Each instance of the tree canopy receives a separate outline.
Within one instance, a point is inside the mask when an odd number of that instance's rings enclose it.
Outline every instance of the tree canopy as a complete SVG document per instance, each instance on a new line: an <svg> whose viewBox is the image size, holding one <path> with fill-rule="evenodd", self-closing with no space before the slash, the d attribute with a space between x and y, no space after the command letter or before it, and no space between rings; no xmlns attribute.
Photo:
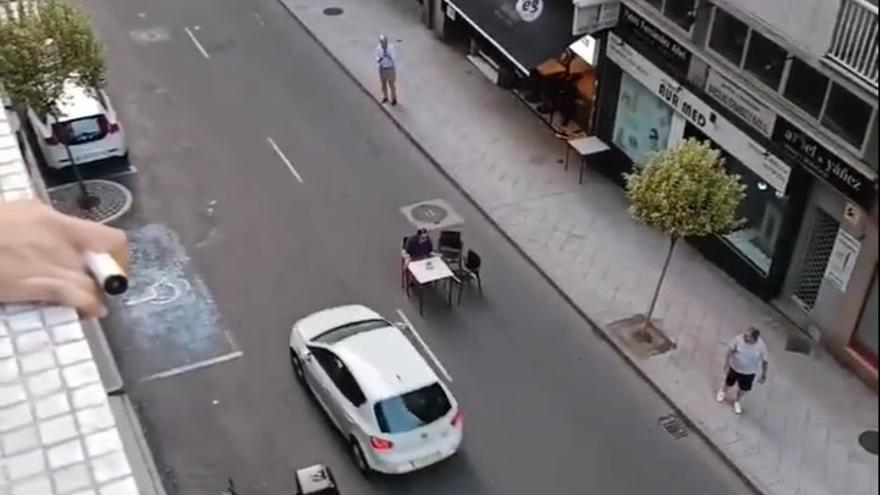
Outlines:
<svg viewBox="0 0 880 495"><path fill-rule="evenodd" d="M626 192L631 204L629 211L634 218L645 225L660 230L674 238L702 237L715 234L725 234L737 229L743 222L738 210L744 197L745 186L741 184L739 175L727 173L719 151L713 149L708 142L700 142L694 139L687 139L672 148L655 153L648 160L644 168L626 177Z"/></svg>

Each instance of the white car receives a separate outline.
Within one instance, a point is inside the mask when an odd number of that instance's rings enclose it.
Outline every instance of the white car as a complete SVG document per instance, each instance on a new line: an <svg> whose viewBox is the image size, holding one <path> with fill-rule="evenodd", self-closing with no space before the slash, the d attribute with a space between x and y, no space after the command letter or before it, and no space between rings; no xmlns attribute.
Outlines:
<svg viewBox="0 0 880 495"><path fill-rule="evenodd" d="M65 143L77 165L118 157L126 157L128 153L124 131L106 93L102 89L95 90L83 88L73 83L67 83L57 108L59 119L50 115L38 116L34 110L28 110L29 120L34 130L47 166L54 169L61 169L72 165Z"/></svg>
<svg viewBox="0 0 880 495"><path fill-rule="evenodd" d="M441 461L456 453L462 441L463 417L456 400L425 360L398 327L384 319L374 311L361 305L348 305L324 310L305 317L294 324L290 336L290 360L297 378L307 386L333 423L349 442L351 454L360 470L367 474L372 471L390 474L407 473Z"/></svg>

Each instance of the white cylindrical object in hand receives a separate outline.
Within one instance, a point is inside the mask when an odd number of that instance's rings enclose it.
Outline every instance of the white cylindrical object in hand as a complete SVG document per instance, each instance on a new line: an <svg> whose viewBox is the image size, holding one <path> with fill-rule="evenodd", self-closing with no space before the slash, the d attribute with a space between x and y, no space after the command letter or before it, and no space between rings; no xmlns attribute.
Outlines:
<svg viewBox="0 0 880 495"><path fill-rule="evenodd" d="M85 253L85 264L91 274L106 293L110 295L118 295L127 291L128 287L128 280L126 274L112 256L107 253L98 253L89 251Z"/></svg>

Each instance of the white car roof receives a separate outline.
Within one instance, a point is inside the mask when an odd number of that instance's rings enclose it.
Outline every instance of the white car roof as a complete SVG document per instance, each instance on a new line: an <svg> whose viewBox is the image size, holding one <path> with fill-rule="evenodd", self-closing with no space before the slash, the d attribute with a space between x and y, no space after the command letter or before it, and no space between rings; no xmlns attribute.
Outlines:
<svg viewBox="0 0 880 495"><path fill-rule="evenodd" d="M105 110L95 95L94 90L86 89L72 82L65 83L65 87L62 96L57 103L57 109L62 116L59 120L64 121L104 114Z"/></svg>
<svg viewBox="0 0 880 495"><path fill-rule="evenodd" d="M366 397L371 401L380 401L436 383L439 379L423 357L396 326L388 326L353 335L335 344L331 347L348 367L359 383Z"/></svg>
<svg viewBox="0 0 880 495"><path fill-rule="evenodd" d="M316 336L329 330L351 323L368 320L383 319L381 315L363 305L346 305L322 310L311 314L303 318L296 322L295 327L300 333L305 340L310 340Z"/></svg>

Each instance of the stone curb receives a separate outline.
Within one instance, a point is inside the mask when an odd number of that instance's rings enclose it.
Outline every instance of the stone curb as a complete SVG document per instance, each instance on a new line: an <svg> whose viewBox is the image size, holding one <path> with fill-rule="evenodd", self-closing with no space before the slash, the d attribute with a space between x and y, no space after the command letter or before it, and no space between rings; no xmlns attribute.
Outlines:
<svg viewBox="0 0 880 495"><path fill-rule="evenodd" d="M717 445L713 442L706 432L702 429L651 379L649 374L638 365L634 358L607 333L604 327L596 323L555 281L519 244L463 186L448 172L391 111L374 98L371 92L321 40L317 34L282 0L276 0L282 7L363 92L388 116L393 123L407 138L430 162L480 213L554 289L589 325L594 333L611 346L628 364L670 407L682 421L704 441L722 460L734 472L747 484L754 494L765 495L755 481L746 473Z"/></svg>

